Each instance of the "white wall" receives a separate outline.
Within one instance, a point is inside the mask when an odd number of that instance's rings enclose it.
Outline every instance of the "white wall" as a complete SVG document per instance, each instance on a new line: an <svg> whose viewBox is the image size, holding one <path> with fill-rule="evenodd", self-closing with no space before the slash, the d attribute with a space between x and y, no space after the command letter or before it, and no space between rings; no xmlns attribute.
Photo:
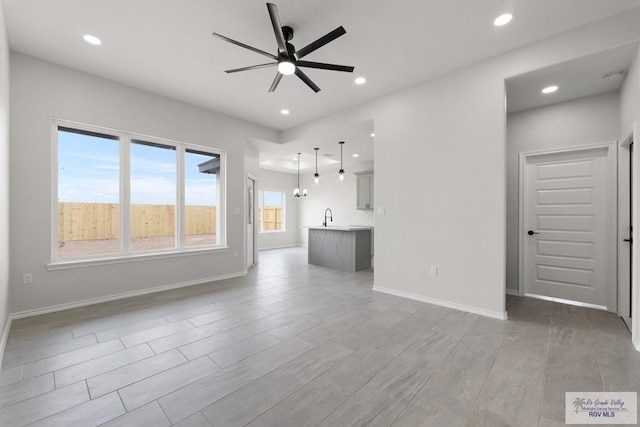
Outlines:
<svg viewBox="0 0 640 427"><path fill-rule="evenodd" d="M506 268L507 282L507 289L518 290L519 209L519 153L547 150L605 142L616 141L619 135L619 122L620 100L619 91L606 94L588 97L544 107L519 112L507 115L507 264Z"/></svg>
<svg viewBox="0 0 640 427"><path fill-rule="evenodd" d="M366 119L374 119L376 136L374 144L376 181L375 190L376 207L385 207L386 215L375 215L376 268L374 278L376 288L419 299L457 307L497 317L503 316L505 308L506 260L506 124L504 82L506 78L613 47L640 38L640 11L636 10L547 39L384 97L356 108L334 114L283 133L284 141L294 140ZM438 276L430 276L428 268L438 265Z"/></svg>
<svg viewBox="0 0 640 427"><path fill-rule="evenodd" d="M321 225L324 220L325 209L330 208L333 214L333 221L329 225L353 225L374 226L376 218L372 210L356 210L357 191L356 186L356 176L352 173L373 170L373 164L370 165L360 165L357 170L346 170L345 179L341 184L337 179L337 170L320 170L320 183L318 187L313 187L313 174L305 174L301 176L301 185L309 190L309 196L305 199L301 200L299 216L300 220L299 241L305 247L308 243L308 227ZM374 191L375 189L375 173L374 175Z"/></svg>
<svg viewBox="0 0 640 427"><path fill-rule="evenodd" d="M285 193L285 232L267 232L258 234L258 246L260 250L294 246L299 245L298 234L298 227L299 206L308 200L293 197L293 190L296 186L297 182L297 177L293 174L279 172L262 169L259 176L258 183L258 188L261 192L265 190L280 191Z"/></svg>
<svg viewBox="0 0 640 427"><path fill-rule="evenodd" d="M4 15L4 2L0 0L0 365L1 365L4 341L3 340L9 312L9 193L9 107L9 50Z"/></svg>
<svg viewBox="0 0 640 427"><path fill-rule="evenodd" d="M247 171L254 170L256 165L245 166L245 147L248 136L276 141L279 135L275 131L125 86L16 53L11 53L11 127L10 166L11 179L10 290L12 312L18 312L116 294L240 273L244 272L245 234L245 187ZM230 249L226 252L56 271L47 271L46 266L50 259L51 216L51 122L54 117L223 149L227 151L227 241ZM33 285L21 285L22 272L33 272ZM238 257L233 256L234 250L238 250Z"/></svg>
<svg viewBox="0 0 640 427"><path fill-rule="evenodd" d="M636 171L639 169L637 141L639 140L640 132L640 49L639 49L623 83L621 90L621 105L619 138L625 137L628 132L633 129L635 142L634 141L633 161L636 166ZM633 323L632 327L633 341L636 349L640 352L640 285L638 282L638 274L640 266L640 257L637 250L634 250L632 254L633 258L632 279L633 288L632 293L632 313ZM634 224L634 241L639 241L637 230L640 223L640 206L637 204L640 199L640 176L636 173L632 185L635 192L634 205L632 209L634 217L631 222Z"/></svg>
<svg viewBox="0 0 640 427"><path fill-rule="evenodd" d="M640 115L640 54L637 53L626 75L622 86L620 90L620 121L619 136L625 136L632 128Z"/></svg>

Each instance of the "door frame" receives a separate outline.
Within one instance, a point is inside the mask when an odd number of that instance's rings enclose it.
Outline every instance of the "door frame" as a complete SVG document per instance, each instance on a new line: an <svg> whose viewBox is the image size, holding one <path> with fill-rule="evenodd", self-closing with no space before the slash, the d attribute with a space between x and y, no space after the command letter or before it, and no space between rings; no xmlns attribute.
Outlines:
<svg viewBox="0 0 640 427"><path fill-rule="evenodd" d="M632 277L628 274L630 266L632 274L635 269L633 267L632 259L629 255L629 249L628 244L622 240L632 237L628 230L629 225L633 224L633 219L631 215L636 212L633 207L635 196L632 192L633 184L630 185L630 178L635 179L636 172L633 160L632 153L629 148L633 141L634 133L632 128L620 140L618 146L618 236L617 246L618 256L617 262L618 276L618 315L629 318L630 313L626 311L632 303L631 298Z"/></svg>
<svg viewBox="0 0 640 427"><path fill-rule="evenodd" d="M606 250L608 261L608 270L607 275L609 284L609 288L606 293L607 297L607 311L617 312L617 235L617 195L617 141L611 141L602 143L567 147L519 153L519 233L518 294L523 297L526 293L524 287L524 247L525 241L524 206L525 202L524 191L524 174L527 159L540 156L565 153L603 148L607 148L607 158L609 162L610 186L608 194L612 197L607 212L607 225L609 229L609 237ZM576 303L581 306L597 308L590 304ZM554 300L551 296L543 299ZM563 300L562 302L570 303L572 302Z"/></svg>
<svg viewBox="0 0 640 427"><path fill-rule="evenodd" d="M631 289L631 306L632 314L631 324L632 342L636 350L640 352L640 317L639 313L640 307L640 290L638 284L638 270L640 267L638 250L633 250L631 262L632 266ZM636 225L631 236L635 241L638 241L638 224L640 224L640 212L638 212L638 195L640 188L640 178L638 175L638 146L632 152L631 160L631 165L633 181L632 184L633 187L631 196L632 212L634 217L631 222ZM630 135L634 138L640 134L637 121L632 123L631 130L625 136L625 138Z"/></svg>
<svg viewBox="0 0 640 427"><path fill-rule="evenodd" d="M253 266L258 264L259 261L258 256L259 252L258 247L257 209L258 178L254 175L250 173L247 173L245 184L245 191L247 191L250 179L254 182L253 201L253 220L252 224L253 234L253 264L249 265L248 260L248 248L245 248L244 255L244 264L245 274ZM248 206L245 208L244 233L245 231L244 240L245 245L247 245L248 236L247 234L248 214L247 216Z"/></svg>

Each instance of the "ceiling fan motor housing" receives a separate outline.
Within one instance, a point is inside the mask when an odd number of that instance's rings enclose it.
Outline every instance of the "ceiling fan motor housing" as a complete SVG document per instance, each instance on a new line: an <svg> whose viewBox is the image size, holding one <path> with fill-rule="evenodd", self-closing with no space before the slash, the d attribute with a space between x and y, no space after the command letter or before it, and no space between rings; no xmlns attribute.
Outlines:
<svg viewBox="0 0 640 427"><path fill-rule="evenodd" d="M283 34L284 38L287 42L293 39L294 33L293 29L289 26L283 26L281 27Z"/></svg>

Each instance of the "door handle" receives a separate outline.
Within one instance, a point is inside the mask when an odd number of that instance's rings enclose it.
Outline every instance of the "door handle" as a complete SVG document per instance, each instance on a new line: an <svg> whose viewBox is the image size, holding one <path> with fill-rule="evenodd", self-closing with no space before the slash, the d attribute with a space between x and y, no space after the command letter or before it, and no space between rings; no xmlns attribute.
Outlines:
<svg viewBox="0 0 640 427"><path fill-rule="evenodd" d="M540 234L539 232L535 232L532 230L530 230L526 233L530 236L534 235L535 234Z"/></svg>
<svg viewBox="0 0 640 427"><path fill-rule="evenodd" d="M631 238L627 239L623 239L624 243L625 242L633 243L633 239Z"/></svg>

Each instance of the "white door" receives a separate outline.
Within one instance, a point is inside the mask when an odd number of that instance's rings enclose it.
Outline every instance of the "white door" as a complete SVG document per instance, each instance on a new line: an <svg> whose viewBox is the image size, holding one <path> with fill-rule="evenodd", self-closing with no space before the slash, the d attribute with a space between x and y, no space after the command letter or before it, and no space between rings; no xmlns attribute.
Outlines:
<svg viewBox="0 0 640 427"><path fill-rule="evenodd" d="M521 165L522 187L522 269L525 295L540 296L590 305L615 310L615 305L612 296L615 292L614 286L612 229L615 198L615 185L613 161L613 150L611 146L600 146L592 148L523 156Z"/></svg>
<svg viewBox="0 0 640 427"><path fill-rule="evenodd" d="M247 268L251 268L255 263L254 255L255 253L255 219L254 202L255 184L255 180L248 177L247 180L247 231L246 229L247 239L246 245L247 251L246 255L247 261Z"/></svg>

